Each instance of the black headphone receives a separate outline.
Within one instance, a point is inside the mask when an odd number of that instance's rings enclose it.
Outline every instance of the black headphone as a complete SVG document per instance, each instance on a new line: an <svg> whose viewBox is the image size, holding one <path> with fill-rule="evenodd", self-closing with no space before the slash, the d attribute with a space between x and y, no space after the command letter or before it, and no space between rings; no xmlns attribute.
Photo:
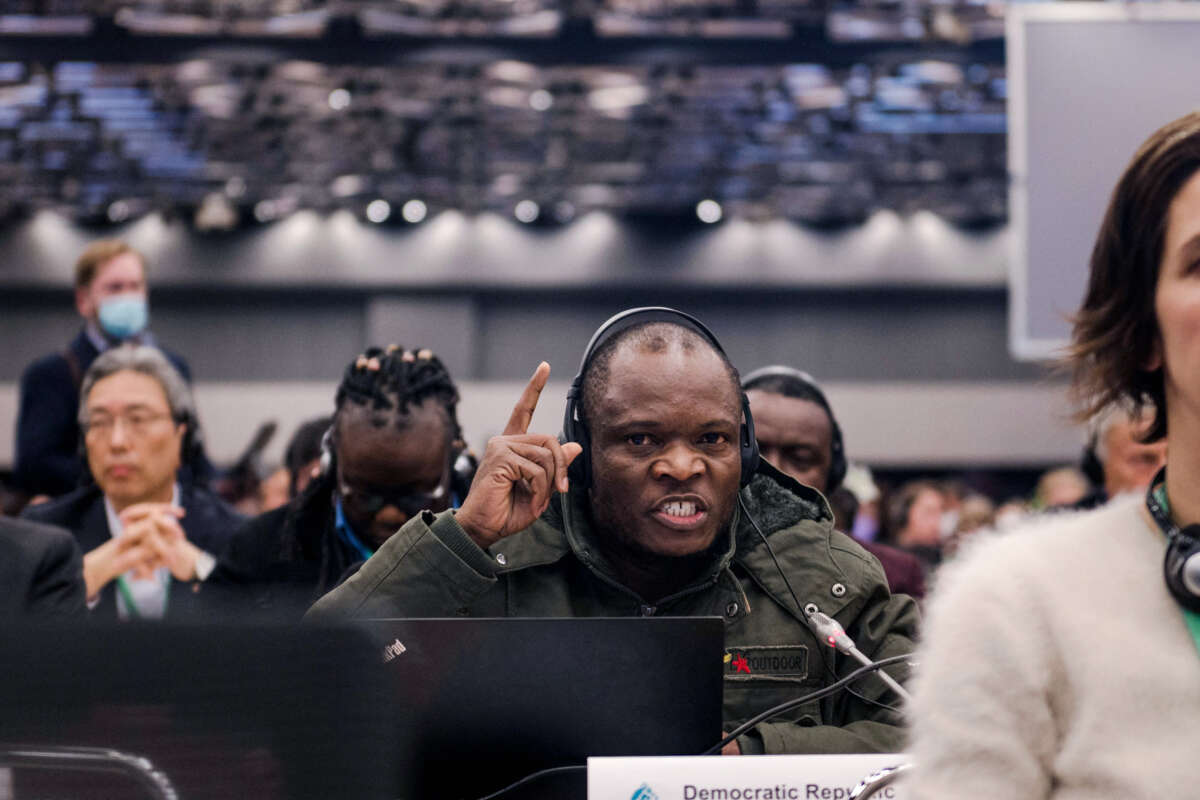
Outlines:
<svg viewBox="0 0 1200 800"><path fill-rule="evenodd" d="M1180 529L1172 522L1165 505L1165 485L1166 467L1163 467L1152 481L1146 496L1146 505L1151 515L1167 537L1168 542L1163 565L1164 578L1168 589L1174 598L1185 608L1196 613L1200 613L1200 525L1194 524Z"/></svg>
<svg viewBox="0 0 1200 800"><path fill-rule="evenodd" d="M800 398L817 404L826 412L831 424L831 460L826 485L821 491L827 495L840 486L845 477L848 466L845 453L843 436L839 424L825 395L810 374L801 370L781 365L773 365L756 369L744 377L742 381L743 392L755 388L754 384L774 377L787 378L801 383L810 391L811 397Z"/></svg>
<svg viewBox="0 0 1200 800"><path fill-rule="evenodd" d="M457 498L460 504L466 497L478 467L478 460L462 440L457 440L451 445L450 456L450 488L452 499ZM333 474L336 463L336 456L333 445L333 433L336 420L336 414L333 422L322 436L319 463L319 473L323 478Z"/></svg>
<svg viewBox="0 0 1200 800"><path fill-rule="evenodd" d="M584 352L579 369L568 390L563 425L563 440L580 444L582 451L572 464L569 471L571 480L584 487L591 487L590 433L578 413L584 375L595 353L604 343L623 331L635 326L656 322L666 322L686 328L702 336L724 359L728 360L724 350L713 333L697 319L683 312L665 307L640 307L625 310L613 316L600 326L592 336ZM744 487L749 483L758 468L759 450L755 436L753 419L745 392L740 392L743 421L739 428L739 448L741 468L740 485Z"/></svg>

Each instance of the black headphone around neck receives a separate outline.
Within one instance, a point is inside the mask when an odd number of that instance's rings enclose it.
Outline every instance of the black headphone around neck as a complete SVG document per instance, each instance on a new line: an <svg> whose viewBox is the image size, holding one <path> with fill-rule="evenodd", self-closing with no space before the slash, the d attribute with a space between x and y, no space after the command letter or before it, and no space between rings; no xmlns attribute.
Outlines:
<svg viewBox="0 0 1200 800"><path fill-rule="evenodd" d="M1166 468L1159 469L1146 492L1146 508L1166 537L1166 553L1163 558L1163 577L1172 597L1190 612L1200 614L1200 525L1190 525L1182 529L1176 525L1166 507Z"/></svg>
<svg viewBox="0 0 1200 800"><path fill-rule="evenodd" d="M1147 509L1168 540L1163 567L1164 577L1168 590L1180 605L1195 613L1200 613L1200 525L1193 524L1180 529L1171 519L1166 506L1166 493L1165 489L1166 467L1163 467L1152 481L1146 496Z"/></svg>
<svg viewBox="0 0 1200 800"><path fill-rule="evenodd" d="M845 477L848 466L845 454L843 435L837 420L825 395L811 375L801 370L782 365L771 365L754 370L742 379L742 388L744 392L756 388L753 384L775 377L791 379L803 383L813 397L801 398L817 404L826 412L831 424L831 459L826 484L821 490L823 494L828 494L840 486Z"/></svg>
<svg viewBox="0 0 1200 800"><path fill-rule="evenodd" d="M580 399L584 375L597 350L616 335L634 326L657 322L664 322L681 326L699 334L724 358L728 358L714 334L697 319L683 312L666 307L639 307L625 310L613 316L600 326L592 336L584 352L579 369L568 390L563 425L563 440L580 444L582 451L570 467L569 474L572 481L583 487L590 487L592 480L590 449L590 435L586 424L580 417ZM739 428L739 448L741 468L740 485L746 487L757 470L759 454L750 407L745 392L740 392L743 421Z"/></svg>

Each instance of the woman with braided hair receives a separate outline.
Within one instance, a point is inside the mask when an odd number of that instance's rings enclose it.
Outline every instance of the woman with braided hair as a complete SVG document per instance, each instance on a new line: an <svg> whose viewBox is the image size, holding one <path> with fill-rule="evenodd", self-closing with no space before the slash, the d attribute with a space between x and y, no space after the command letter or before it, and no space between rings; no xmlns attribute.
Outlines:
<svg viewBox="0 0 1200 800"><path fill-rule="evenodd" d="M370 348L347 365L336 394L333 421L323 440L320 473L306 489L288 504L249 521L237 532L204 588L232 614L296 621L315 600L339 584L410 518L424 510L439 511L449 508L470 484L459 458L465 449L455 410L460 396L442 361L428 349L410 350L394 345Z"/></svg>

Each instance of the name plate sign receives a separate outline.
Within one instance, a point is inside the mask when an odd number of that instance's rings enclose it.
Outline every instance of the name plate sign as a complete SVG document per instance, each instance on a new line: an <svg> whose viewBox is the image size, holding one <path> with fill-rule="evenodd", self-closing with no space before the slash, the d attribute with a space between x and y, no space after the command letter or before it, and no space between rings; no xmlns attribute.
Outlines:
<svg viewBox="0 0 1200 800"><path fill-rule="evenodd" d="M881 769L901 765L910 760L903 754L851 754L847 755L788 755L732 757L597 757L588 759L588 800L848 800L852 791L863 779ZM900 781L879 790L872 800L905 800Z"/></svg>

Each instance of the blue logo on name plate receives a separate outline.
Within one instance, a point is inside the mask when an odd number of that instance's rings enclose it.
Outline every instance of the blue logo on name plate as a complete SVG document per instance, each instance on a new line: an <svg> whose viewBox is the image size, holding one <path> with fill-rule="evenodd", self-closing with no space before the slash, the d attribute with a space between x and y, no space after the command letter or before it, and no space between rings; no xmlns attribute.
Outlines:
<svg viewBox="0 0 1200 800"><path fill-rule="evenodd" d="M631 800L659 800L658 796L653 791L645 782L632 795Z"/></svg>

